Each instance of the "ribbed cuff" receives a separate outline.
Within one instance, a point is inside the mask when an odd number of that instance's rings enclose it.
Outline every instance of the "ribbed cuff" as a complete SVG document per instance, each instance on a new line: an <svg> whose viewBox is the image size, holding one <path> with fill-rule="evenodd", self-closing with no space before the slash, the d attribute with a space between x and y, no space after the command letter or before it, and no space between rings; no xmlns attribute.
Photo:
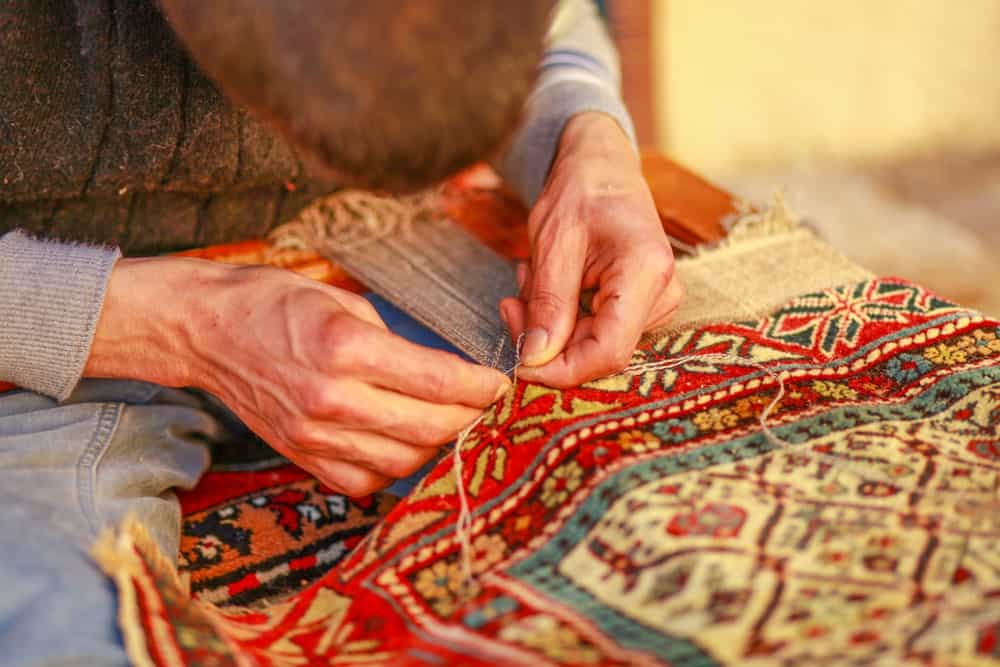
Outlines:
<svg viewBox="0 0 1000 667"><path fill-rule="evenodd" d="M533 205L543 189L565 125L576 114L589 111L606 113L620 125L635 147L636 142L633 124L626 108L618 96L610 87L586 80L569 79L551 83L537 90L529 101L520 132L502 159L501 169L508 183L522 198L528 206Z"/></svg>
<svg viewBox="0 0 1000 667"><path fill-rule="evenodd" d="M35 239L19 231L13 231L0 238L0 380L11 382L21 387L62 400L67 398L81 378L100 316L111 271L120 254L119 250L105 247L62 243Z"/></svg>

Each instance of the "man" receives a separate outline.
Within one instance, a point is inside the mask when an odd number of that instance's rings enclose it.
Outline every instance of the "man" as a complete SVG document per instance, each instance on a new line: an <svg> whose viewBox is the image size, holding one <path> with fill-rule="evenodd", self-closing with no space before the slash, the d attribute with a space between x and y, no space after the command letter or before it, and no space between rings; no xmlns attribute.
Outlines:
<svg viewBox="0 0 1000 667"><path fill-rule="evenodd" d="M366 495L414 472L510 387L503 374L405 341L388 330L365 299L274 268L228 266L174 257L123 259L112 249L39 240L14 230L0 239L0 378L24 389L0 395L0 579L6 591L0 609L0 664L117 664L125 661L113 620L113 593L82 552L100 529L134 512L171 557L178 551L179 509L171 488L192 486L209 463L203 444L219 438L226 425L198 394L171 388L191 387L212 394L266 442L333 488L351 495ZM526 101L511 91L534 78L499 49L524 37L502 31L510 17L466 3L330 3L344 35L330 56L329 34L310 32L314 16L296 16L296 4L263 1L240 14L238 1L162 0L163 10L199 65L230 97L266 119L317 166L341 178L397 189L447 174L504 140L495 164L531 207L531 262L519 269L520 297L498 304L513 337L523 337L521 378L562 387L621 370L642 332L662 324L680 301L669 248L642 176L627 114L618 96L616 58L593 5L583 0L563 2L555 16L533 91ZM488 95L474 95L478 79L447 62L449 49L510 78ZM522 19L516 30L532 35L538 3L499 3ZM365 62L363 49L379 49L382 31L403 46ZM485 16L498 26L472 53L462 45L474 40ZM577 317L580 291L596 287L591 316ZM412 61L420 87L405 85L398 68ZM514 135L506 137L514 103L525 111ZM85 33L92 18L85 2L78 9L77 26ZM426 31L447 43L427 39L408 55L406 46ZM378 30L365 18L403 14ZM416 121L439 132L401 131ZM299 85L315 76L325 83L315 89ZM437 26L469 24L442 36ZM453 135L471 122L470 141Z"/></svg>

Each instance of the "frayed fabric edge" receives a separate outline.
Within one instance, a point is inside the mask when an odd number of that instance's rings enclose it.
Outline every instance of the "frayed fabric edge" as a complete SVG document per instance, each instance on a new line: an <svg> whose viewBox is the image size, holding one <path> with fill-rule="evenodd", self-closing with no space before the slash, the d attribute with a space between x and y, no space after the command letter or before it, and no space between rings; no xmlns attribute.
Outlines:
<svg viewBox="0 0 1000 667"><path fill-rule="evenodd" d="M739 202L740 210L722 221L722 225L727 231L727 236L717 242L696 246L690 258L679 260L690 262L740 249L748 244L753 245L779 236L803 234L814 235L808 227L803 226L798 215L789 208L781 192L775 192L768 207L762 211L754 209L744 202Z"/></svg>
<svg viewBox="0 0 1000 667"><path fill-rule="evenodd" d="M189 667L188 663L177 647L174 628L166 618L161 598L161 586L173 587L176 592L201 611L219 639L229 647L229 654L238 667L255 667L257 663L232 642L218 608L214 605L191 597L189 576L179 573L173 561L166 556L148 531L134 515L127 515L117 529L106 528L91 547L90 554L98 566L115 584L119 606L118 621L123 637L127 656L135 667ZM226 617L261 611L257 608L225 608ZM277 602L264 606L276 609L287 603Z"/></svg>
<svg viewBox="0 0 1000 667"><path fill-rule="evenodd" d="M148 532L135 517L130 515L126 517L118 530L106 527L91 549L91 555L103 572L114 581L118 595L118 623L123 635L126 653L131 663L137 667L155 667L159 665L186 667L181 654L169 650L174 644L170 641L157 641L160 662L154 661L143 625L139 596L142 595L147 604L159 606L159 597L152 580L159 576L165 577L187 596L189 588ZM172 631L165 619L156 612L147 614L151 633L161 639Z"/></svg>

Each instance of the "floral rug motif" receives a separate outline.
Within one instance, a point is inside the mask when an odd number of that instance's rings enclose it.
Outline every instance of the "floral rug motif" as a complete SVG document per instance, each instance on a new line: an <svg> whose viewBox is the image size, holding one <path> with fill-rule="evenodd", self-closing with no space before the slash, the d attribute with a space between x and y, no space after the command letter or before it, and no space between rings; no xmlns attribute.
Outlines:
<svg viewBox="0 0 1000 667"><path fill-rule="evenodd" d="M286 480L276 493L255 491L231 506L239 513L256 512L279 530L303 535L340 520L337 536L357 528L352 550L314 583L284 602L262 608L220 607L189 597L181 580L149 549L140 527L132 526L98 548L98 559L119 585L126 643L135 663L146 665L651 665L982 664L1000 658L1000 323L955 306L904 280L878 279L823 289L791 299L758 319L702 325L644 342L635 357L642 362L692 356L685 365L636 375L617 375L564 392L520 381L474 430L461 451L463 487L470 503L471 582L465 581L456 526L459 498L452 458L445 458L413 493L369 525L366 503L342 504L309 479ZM232 545L202 544L187 530L185 560L216 568ZM758 418L779 392L778 375L785 390L763 433ZM217 527L227 516L189 513L187 521ZM720 354L739 356L748 364L719 363Z"/></svg>
<svg viewBox="0 0 1000 667"><path fill-rule="evenodd" d="M209 472L194 491L179 492L183 515L179 568L190 578L192 594L199 599L219 605L246 605L275 601L296 591L320 577L349 553L376 523L384 517L397 501L396 497L383 493L352 499L334 492L294 465L285 465L257 472Z"/></svg>

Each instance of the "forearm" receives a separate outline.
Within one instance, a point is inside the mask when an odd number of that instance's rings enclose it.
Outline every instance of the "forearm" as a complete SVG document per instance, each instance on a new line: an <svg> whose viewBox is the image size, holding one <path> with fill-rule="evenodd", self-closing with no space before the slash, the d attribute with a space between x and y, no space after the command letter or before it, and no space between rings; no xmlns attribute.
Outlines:
<svg viewBox="0 0 1000 667"><path fill-rule="evenodd" d="M234 269L228 266L197 259L162 257L145 259L123 259L118 262L111 275L102 312L83 373L84 377L95 377L144 380L167 386L194 386L207 375L206 360L200 353L206 339L198 337L211 335L218 324L219 314L213 299L203 297L218 292Z"/></svg>
<svg viewBox="0 0 1000 667"><path fill-rule="evenodd" d="M521 127L495 165L508 182L529 205L534 204L544 185L559 148L562 135L570 119L584 112L595 112L605 115L616 123L629 144L635 148L634 129L619 92L619 72L617 54L592 0L563 0L556 15L546 52L540 65L539 81L527 103Z"/></svg>
<svg viewBox="0 0 1000 667"><path fill-rule="evenodd" d="M140 380L171 386L189 386L210 375L210 362L200 353L199 334L210 335L220 316L216 303L205 295L221 293L232 278L236 268L201 260L179 258L121 259L117 249L34 239L18 231L0 237L0 383L7 382L64 401L83 377L95 377Z"/></svg>

